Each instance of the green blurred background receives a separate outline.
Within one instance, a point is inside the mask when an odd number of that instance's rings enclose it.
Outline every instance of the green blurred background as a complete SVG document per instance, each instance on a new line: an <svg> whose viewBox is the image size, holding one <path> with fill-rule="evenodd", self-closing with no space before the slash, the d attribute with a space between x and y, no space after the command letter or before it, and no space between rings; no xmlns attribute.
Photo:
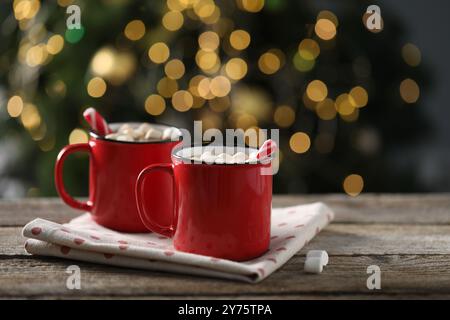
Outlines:
<svg viewBox="0 0 450 320"><path fill-rule="evenodd" d="M81 114L88 107L96 107L109 122L138 121L160 122L191 129L194 120L203 120L203 128L280 128L280 171L274 178L274 193L301 193L344 192L355 197L361 192L408 192L449 190L449 182L433 170L446 146L438 143L431 151L423 148L437 139L434 135L438 119L449 115L430 116L424 97L432 86L433 71L409 30L426 21L401 19L402 11L419 14L423 7L411 5L403 7L389 5L382 1L196 0L139 1L123 0L79 1L61 0L56 1L18 0L0 2L0 197L54 196L53 169L57 153L66 144L86 141L88 128ZM87 195L88 175L86 156L71 157L67 166L66 181L69 191L77 195ZM378 32L368 31L363 22L363 16L369 4L378 4L382 9L383 29ZM66 23L70 15L65 12L71 4L81 8L81 29L68 30ZM437 32L444 32L441 21L435 20ZM428 49L432 52L448 48L444 46ZM446 131L438 137L448 142Z"/></svg>

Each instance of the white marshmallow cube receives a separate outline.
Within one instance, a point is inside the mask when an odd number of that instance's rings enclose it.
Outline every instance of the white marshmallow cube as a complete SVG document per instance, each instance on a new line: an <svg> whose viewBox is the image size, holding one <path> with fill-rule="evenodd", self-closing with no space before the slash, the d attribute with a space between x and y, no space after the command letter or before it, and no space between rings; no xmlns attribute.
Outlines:
<svg viewBox="0 0 450 320"><path fill-rule="evenodd" d="M319 257L307 257L305 261L304 267L304 271L308 273L312 273L317 274L321 273L323 270L323 265L324 267L323 260Z"/></svg>
<svg viewBox="0 0 450 320"><path fill-rule="evenodd" d="M314 257L319 258L320 258L324 266L326 266L327 265L329 261L329 257L326 251L322 250L311 250L307 252L306 259Z"/></svg>

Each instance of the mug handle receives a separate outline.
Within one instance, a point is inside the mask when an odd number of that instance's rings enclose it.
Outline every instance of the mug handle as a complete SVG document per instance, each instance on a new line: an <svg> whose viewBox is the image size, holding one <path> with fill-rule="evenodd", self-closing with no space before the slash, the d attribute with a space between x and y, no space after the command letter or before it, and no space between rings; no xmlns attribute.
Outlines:
<svg viewBox="0 0 450 320"><path fill-rule="evenodd" d="M85 211L91 211L93 207L92 201L82 202L75 199L67 193L64 186L63 175L63 169L65 160L70 154L81 151L88 152L91 157L91 149L88 143L82 143L80 144L76 144L68 145L62 149L58 155L56 162L55 169L55 182L56 188L60 196L65 203L71 207L77 209Z"/></svg>
<svg viewBox="0 0 450 320"><path fill-rule="evenodd" d="M175 231L176 225L174 222L175 220L176 204L175 181L172 164L162 163L150 165L141 171L137 179L135 191L136 197L136 202L140 218L146 228L153 232L163 235L167 237L172 237ZM155 221L151 216L145 209L142 201L144 196L143 184L148 174L155 171L160 171L168 173L172 179L173 193L174 197L173 206L172 221L169 226L162 226Z"/></svg>

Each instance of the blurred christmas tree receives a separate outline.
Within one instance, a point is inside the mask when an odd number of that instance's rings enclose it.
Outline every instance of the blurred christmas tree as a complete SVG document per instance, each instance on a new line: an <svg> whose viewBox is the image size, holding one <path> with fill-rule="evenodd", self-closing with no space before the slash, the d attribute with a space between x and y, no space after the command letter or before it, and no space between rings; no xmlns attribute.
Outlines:
<svg viewBox="0 0 450 320"><path fill-rule="evenodd" d="M420 63L420 51L412 44L405 44L402 38L404 32L393 17L383 12L384 31L372 34L364 26L362 18L368 4L330 2L328 10L317 7L315 1L261 0L193 0L141 1L121 0L83 1L60 0L56 1L16 0L11 3L0 3L0 156L0 196L55 195L53 183L53 165L58 152L65 144L87 141L87 128L80 114L89 106L97 108L110 121L153 121L191 128L193 120L203 120L203 128L280 128L281 164L279 174L274 177L276 192L342 192L357 194L364 187L364 191L420 191L412 170L399 171L392 164L391 154L414 142L426 132L427 128L416 102L425 79ZM72 159L66 176L68 188L76 194L87 194L87 160ZM68 30L66 8L74 4L81 8L81 29Z"/></svg>

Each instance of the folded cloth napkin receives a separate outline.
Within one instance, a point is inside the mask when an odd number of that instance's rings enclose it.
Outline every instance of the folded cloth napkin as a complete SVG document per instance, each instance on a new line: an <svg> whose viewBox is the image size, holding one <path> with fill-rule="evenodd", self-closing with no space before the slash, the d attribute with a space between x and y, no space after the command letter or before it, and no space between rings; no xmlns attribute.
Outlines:
<svg viewBox="0 0 450 320"><path fill-rule="evenodd" d="M272 220L270 249L260 257L244 262L239 262L177 251L173 247L171 239L154 233L136 234L121 233L103 227L94 222L88 213L72 220L67 224L60 224L38 218L28 223L23 229L23 235L28 238L25 244L25 248L28 253L37 255L58 257L117 266L187 274L239 280L252 283L260 282L284 264L334 218L333 212L325 205L321 203L309 204L283 208L272 209Z"/></svg>

